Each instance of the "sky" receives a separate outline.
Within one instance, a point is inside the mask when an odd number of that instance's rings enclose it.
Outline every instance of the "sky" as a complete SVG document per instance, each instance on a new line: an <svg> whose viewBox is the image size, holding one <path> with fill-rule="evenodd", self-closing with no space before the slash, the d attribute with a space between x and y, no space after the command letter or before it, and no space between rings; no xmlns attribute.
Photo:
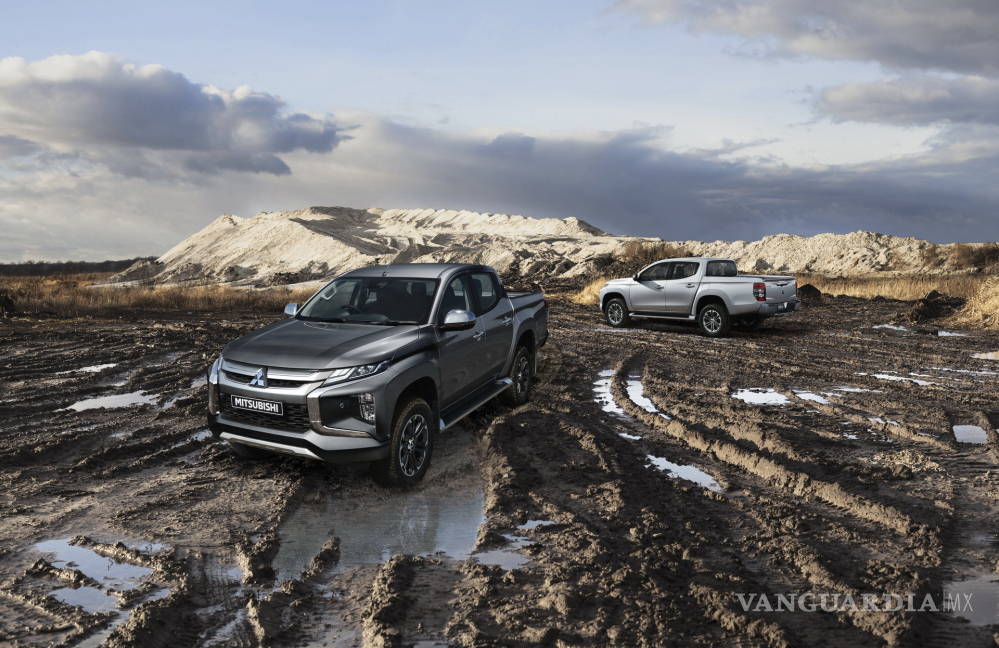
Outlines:
<svg viewBox="0 0 999 648"><path fill-rule="evenodd" d="M684 240L753 239L780 232L806 235L866 229L945 242L999 240L999 4L992 0L898 0L888 3L832 3L815 0L574 0L478 2L415 0L241 2L56 2L7 4L0 31L0 260L120 258L160 254L225 212L251 217L256 212L319 205L450 208L585 220L609 232Z"/></svg>

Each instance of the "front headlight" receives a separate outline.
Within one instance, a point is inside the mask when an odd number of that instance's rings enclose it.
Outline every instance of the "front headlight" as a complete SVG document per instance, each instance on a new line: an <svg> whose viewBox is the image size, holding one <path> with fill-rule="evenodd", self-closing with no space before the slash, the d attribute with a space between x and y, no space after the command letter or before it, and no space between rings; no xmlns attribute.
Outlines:
<svg viewBox="0 0 999 648"><path fill-rule="evenodd" d="M382 372L391 364L387 361L359 366L334 370L323 384L323 386L337 384L348 381L367 377Z"/></svg>

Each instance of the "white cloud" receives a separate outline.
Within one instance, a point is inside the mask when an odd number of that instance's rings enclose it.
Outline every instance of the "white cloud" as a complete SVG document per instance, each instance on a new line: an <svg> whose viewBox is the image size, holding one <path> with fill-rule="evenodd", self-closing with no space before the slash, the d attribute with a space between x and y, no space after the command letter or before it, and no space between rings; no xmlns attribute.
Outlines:
<svg viewBox="0 0 999 648"><path fill-rule="evenodd" d="M993 0L899 0L889 1L787 0L619 0L618 7L637 12L650 21L683 23L695 30L737 35L761 43L775 54L878 62L889 67L945 70L991 74L999 71L999 4Z"/></svg>
<svg viewBox="0 0 999 648"><path fill-rule="evenodd" d="M223 169L278 174L291 172L279 155L297 150L329 153L344 136L331 117L288 113L283 100L244 86L231 91L195 84L182 75L156 65L137 66L100 51L76 56L62 55L31 62L18 58L0 59L0 132L60 150L78 150L94 161L117 165L118 170L139 175L188 169L200 172L215 172Z"/></svg>

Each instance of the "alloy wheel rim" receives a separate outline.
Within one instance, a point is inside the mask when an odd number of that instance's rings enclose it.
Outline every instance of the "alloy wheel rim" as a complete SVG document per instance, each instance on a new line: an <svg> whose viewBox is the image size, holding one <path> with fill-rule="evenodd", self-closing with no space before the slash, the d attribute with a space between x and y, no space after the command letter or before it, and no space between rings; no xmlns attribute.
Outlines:
<svg viewBox="0 0 999 648"><path fill-rule="evenodd" d="M529 378L529 364L526 356L521 355L518 359L515 374L515 381L518 392L522 393L527 390Z"/></svg>
<svg viewBox="0 0 999 648"><path fill-rule="evenodd" d="M722 320L720 313L713 309L705 312L703 319L705 329L712 333L718 332L721 328Z"/></svg>
<svg viewBox="0 0 999 648"><path fill-rule="evenodd" d="M614 324L618 324L622 321L623 317L623 311L619 303L612 303L608 308L608 319Z"/></svg>
<svg viewBox="0 0 999 648"><path fill-rule="evenodd" d="M423 466L427 458L429 443L429 430L425 417L420 414L414 414L407 421L400 436L399 453L399 466L404 475L408 477L414 477Z"/></svg>

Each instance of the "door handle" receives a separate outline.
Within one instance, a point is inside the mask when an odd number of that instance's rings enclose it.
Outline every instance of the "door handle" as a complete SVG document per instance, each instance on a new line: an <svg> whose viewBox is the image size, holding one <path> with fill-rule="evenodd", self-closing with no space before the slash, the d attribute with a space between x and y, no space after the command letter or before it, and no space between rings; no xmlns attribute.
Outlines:
<svg viewBox="0 0 999 648"><path fill-rule="evenodd" d="M501 324L505 326L509 326L511 325L513 321L513 317L505 317L505 318L501 320Z"/></svg>
<svg viewBox="0 0 999 648"><path fill-rule="evenodd" d="M695 287L697 285L694 283L688 283L687 285L686 283L686 287L691 288Z"/></svg>
<svg viewBox="0 0 999 648"><path fill-rule="evenodd" d="M472 335L472 338L476 341L480 341L485 334L485 332L484 331L480 331Z"/></svg>
<svg viewBox="0 0 999 648"><path fill-rule="evenodd" d="M658 290L664 290L664 286L663 286L656 284L655 287Z"/></svg>

